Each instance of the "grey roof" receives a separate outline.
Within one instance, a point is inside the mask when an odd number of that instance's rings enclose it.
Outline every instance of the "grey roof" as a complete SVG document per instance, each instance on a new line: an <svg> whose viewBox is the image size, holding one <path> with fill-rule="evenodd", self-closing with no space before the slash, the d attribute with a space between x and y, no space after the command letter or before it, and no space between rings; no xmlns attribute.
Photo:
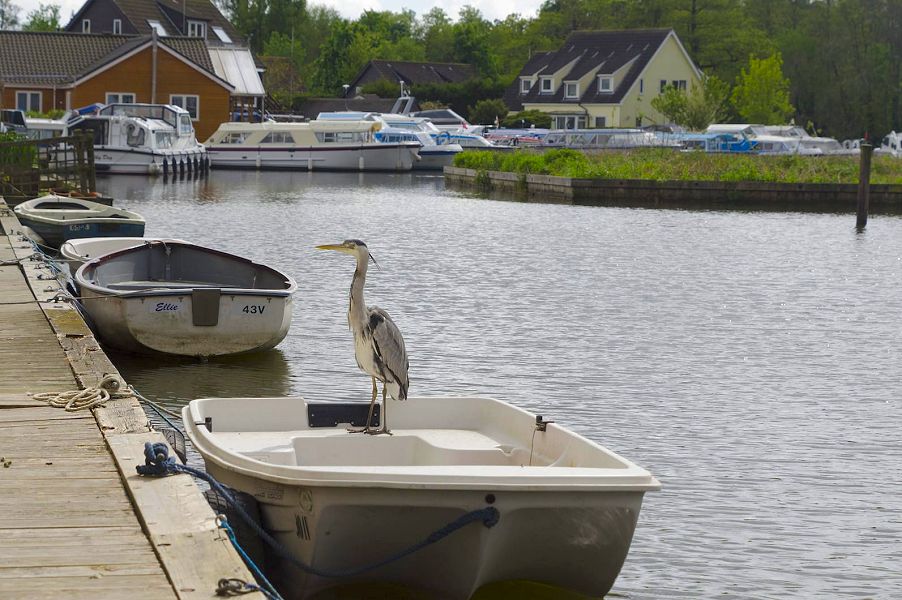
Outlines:
<svg viewBox="0 0 902 600"><path fill-rule="evenodd" d="M244 39L210 0L112 0L139 33L150 35L152 30L147 20L158 20L168 32L178 35L186 35L183 16L191 19L206 21L210 26L215 25L223 28L236 45L244 45ZM87 0L66 26L66 31L80 31L80 16L91 5L94 0ZM208 41L213 45L220 43L211 30L207 32Z"/></svg>
<svg viewBox="0 0 902 600"><path fill-rule="evenodd" d="M384 99L372 94L344 99L345 98L310 98L298 106L295 111L310 119L315 119L320 112L339 112L346 111L377 112L388 113L394 107L395 99ZM414 110L418 110L420 105L416 104Z"/></svg>
<svg viewBox="0 0 902 600"><path fill-rule="evenodd" d="M150 36L101 35L60 32L40 32L0 31L0 80L5 84L58 85L70 83L150 41ZM160 38L161 42L215 76L208 51L201 38Z"/></svg>
<svg viewBox="0 0 902 600"><path fill-rule="evenodd" d="M371 60L361 71L350 84L351 88L382 79L395 83L403 80L406 84L427 83L457 83L465 81L474 77L476 72L473 66L461 63L441 63L379 60Z"/></svg>
<svg viewBox="0 0 902 600"><path fill-rule="evenodd" d="M639 29L635 30L596 31L576 31L571 33L558 51L533 56L504 94L503 100L510 110L517 111L522 110L525 103L557 103L568 104L589 103L598 104L618 104L672 30L668 29ZM574 81L591 72L602 74L611 74L630 62L635 61L612 93L599 93L596 77L579 98L565 99L561 82L552 94L540 94L538 82L524 95L520 93L520 77L549 75L571 65L563 75L562 81Z"/></svg>

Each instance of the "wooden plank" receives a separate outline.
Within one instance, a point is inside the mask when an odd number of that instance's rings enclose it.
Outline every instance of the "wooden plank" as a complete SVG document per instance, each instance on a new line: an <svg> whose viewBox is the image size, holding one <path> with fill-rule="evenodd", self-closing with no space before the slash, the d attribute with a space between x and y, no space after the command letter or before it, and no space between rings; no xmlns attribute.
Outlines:
<svg viewBox="0 0 902 600"><path fill-rule="evenodd" d="M161 575L159 564L145 563L134 564L125 563L112 565L108 564L102 565L41 565L33 567L0 567L0 579L31 579L65 577L86 577L134 575ZM173 596L170 586L170 597Z"/></svg>
<svg viewBox="0 0 902 600"><path fill-rule="evenodd" d="M149 478L136 475L135 466L144 463L143 449L145 442L157 443L165 440L160 434L122 434L107 436L108 443L135 504L142 507L140 516L163 564L180 598L207 598L220 578L237 578L253 582L253 577L236 553L224 531L217 526L215 514L198 490L191 477L187 475L177 475L161 478ZM251 594L252 599L262 598L262 594Z"/></svg>

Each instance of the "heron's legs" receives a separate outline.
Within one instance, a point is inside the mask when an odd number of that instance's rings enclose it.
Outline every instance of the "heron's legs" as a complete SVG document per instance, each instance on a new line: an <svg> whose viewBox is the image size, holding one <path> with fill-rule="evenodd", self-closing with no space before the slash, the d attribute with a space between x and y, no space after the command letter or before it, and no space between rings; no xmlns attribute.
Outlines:
<svg viewBox="0 0 902 600"><path fill-rule="evenodd" d="M385 382L383 382L382 393L382 405L381 426L379 429L371 430L367 430L366 433L373 435L385 434L392 435L387 426L387 390Z"/></svg>
<svg viewBox="0 0 902 600"><path fill-rule="evenodd" d="M365 427L361 428L348 428L348 431L352 433L359 433L363 432L368 433L372 433L371 427L371 423L374 411L374 408L378 392L375 377L371 377L372 381L372 396ZM383 389L383 398L384 396L384 387Z"/></svg>

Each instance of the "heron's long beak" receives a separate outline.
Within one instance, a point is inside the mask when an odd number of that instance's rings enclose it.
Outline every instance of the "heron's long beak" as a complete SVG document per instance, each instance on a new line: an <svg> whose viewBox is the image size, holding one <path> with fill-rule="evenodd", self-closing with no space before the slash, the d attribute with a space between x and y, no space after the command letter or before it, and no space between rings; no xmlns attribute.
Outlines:
<svg viewBox="0 0 902 600"><path fill-rule="evenodd" d="M330 250L342 252L346 252L349 250L345 246L338 244L327 244L321 245L316 246L316 250Z"/></svg>

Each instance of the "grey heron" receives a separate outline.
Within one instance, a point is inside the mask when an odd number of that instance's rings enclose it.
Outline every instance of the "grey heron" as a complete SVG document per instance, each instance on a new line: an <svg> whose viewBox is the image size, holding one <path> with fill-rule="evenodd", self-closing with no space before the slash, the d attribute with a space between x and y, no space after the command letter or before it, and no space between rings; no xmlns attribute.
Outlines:
<svg viewBox="0 0 902 600"><path fill-rule="evenodd" d="M365 428L351 431L373 434L389 433L387 426L386 393L396 400L406 400L409 382L408 374L409 364L404 341L400 331L387 312L376 306L367 307L364 301L363 291L369 262L377 264L363 241L351 239L338 244L318 245L317 250L332 250L355 256L356 266L351 285L349 297L348 322L354 337L356 360L359 368L372 377L372 396ZM377 380L382 381L382 414L381 425L377 430L370 427L377 395Z"/></svg>

